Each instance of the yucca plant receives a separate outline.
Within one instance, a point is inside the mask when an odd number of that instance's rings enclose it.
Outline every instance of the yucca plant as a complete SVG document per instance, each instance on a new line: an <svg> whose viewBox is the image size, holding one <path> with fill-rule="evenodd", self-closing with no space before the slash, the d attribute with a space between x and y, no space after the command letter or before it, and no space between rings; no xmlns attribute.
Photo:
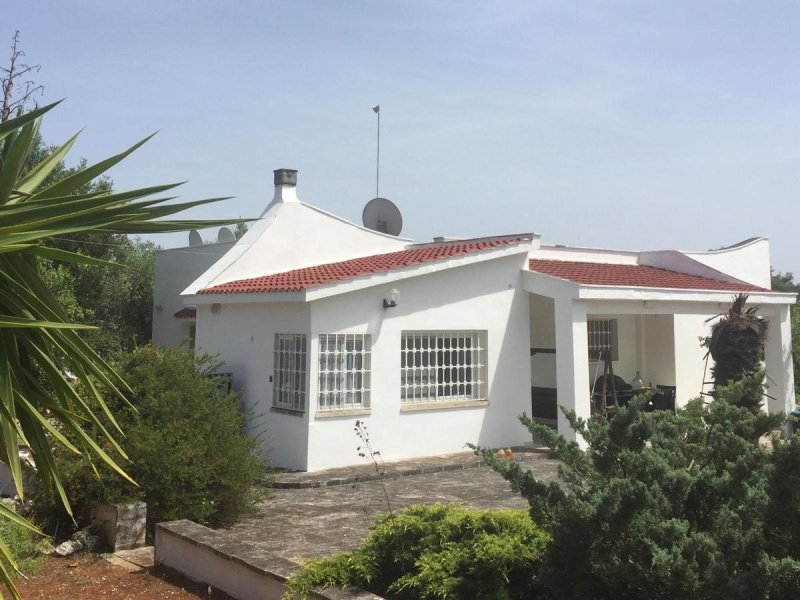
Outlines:
<svg viewBox="0 0 800 600"><path fill-rule="evenodd" d="M148 137L127 150L46 187L42 184L70 150L76 135L23 174L23 168L39 128L41 116L53 108L55 103L0 123L0 140L4 143L0 160L0 459L10 467L19 496L23 498L22 469L19 457L20 443L30 448L42 482L71 512L53 457L52 446L57 443L90 461L102 461L128 479L124 466L127 456L119 441L124 435L100 394L102 388L123 400L128 389L121 377L81 338L78 330L88 327L67 322L65 312L38 274L37 262L43 258L114 267L120 265L42 245L47 238L82 232L145 233L168 232L227 224L241 220L190 221L161 219L189 208L222 200L218 198L172 204L173 197L161 195L180 184L161 185L124 192L106 191L80 193L76 191L114 166L144 143ZM0 560L0 576L14 597L19 597L13 585L11 570ZM27 521L0 503L0 516L37 530ZM15 563L6 545L0 539L0 554L16 569ZM113 449L110 455L95 440L105 438Z"/></svg>
<svg viewBox="0 0 800 600"><path fill-rule="evenodd" d="M740 293L736 296L730 309L723 317L712 326L711 335L703 341L714 361L712 372L715 389L740 380L745 376L752 375L763 368L764 356L764 347L767 331L767 321L757 315L758 306L744 307L749 295ZM743 394L737 403L753 412L757 412L761 409L763 390L763 385L759 388Z"/></svg>

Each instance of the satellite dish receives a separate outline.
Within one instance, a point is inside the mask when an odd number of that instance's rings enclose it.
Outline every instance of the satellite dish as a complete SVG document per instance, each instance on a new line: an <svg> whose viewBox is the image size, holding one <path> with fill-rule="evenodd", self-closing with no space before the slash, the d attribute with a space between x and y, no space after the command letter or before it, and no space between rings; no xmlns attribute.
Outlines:
<svg viewBox="0 0 800 600"><path fill-rule="evenodd" d="M391 235L397 236L401 233L403 223L401 214L396 205L386 198L377 197L370 200L363 209L362 218L364 226L370 229Z"/></svg>
<svg viewBox="0 0 800 600"><path fill-rule="evenodd" d="M198 246L203 246L203 241L201 236L197 230L191 230L189 234L189 245L193 247Z"/></svg>
<svg viewBox="0 0 800 600"><path fill-rule="evenodd" d="M218 243L235 242L236 238L233 232L227 227L220 227L218 234Z"/></svg>

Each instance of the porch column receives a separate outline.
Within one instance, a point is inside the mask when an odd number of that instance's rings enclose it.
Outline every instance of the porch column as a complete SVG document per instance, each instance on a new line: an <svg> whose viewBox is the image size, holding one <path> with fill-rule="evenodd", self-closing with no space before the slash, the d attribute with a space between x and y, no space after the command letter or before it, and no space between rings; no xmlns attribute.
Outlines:
<svg viewBox="0 0 800 600"><path fill-rule="evenodd" d="M768 318L768 324L767 337L765 345L765 358L767 374L767 394L771 397L767 401L767 408L770 413L779 412L789 413L794 409L795 401L793 366L791 351L791 332L790 309L788 305L777 306L777 316Z"/></svg>
<svg viewBox="0 0 800 600"><path fill-rule="evenodd" d="M581 417L588 419L591 411L588 354L587 319L587 310L585 304L568 298L562 299L556 298L554 303L555 315L557 390L558 402ZM575 440L576 436L559 408L558 417L558 432L569 440Z"/></svg>

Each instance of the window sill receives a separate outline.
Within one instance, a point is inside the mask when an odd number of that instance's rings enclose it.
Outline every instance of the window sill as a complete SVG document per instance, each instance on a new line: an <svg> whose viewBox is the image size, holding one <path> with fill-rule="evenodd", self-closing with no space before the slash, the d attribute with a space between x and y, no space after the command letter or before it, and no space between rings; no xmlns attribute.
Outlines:
<svg viewBox="0 0 800 600"><path fill-rule="evenodd" d="M439 402L417 403L401 404L400 413L411 412L465 408L473 408L489 406L489 402L486 398L481 400L444 401Z"/></svg>
<svg viewBox="0 0 800 600"><path fill-rule="evenodd" d="M279 407L274 406L270 408L270 412L292 416L301 417L305 417L305 411L303 410L290 409Z"/></svg>
<svg viewBox="0 0 800 600"><path fill-rule="evenodd" d="M357 416L362 416L371 414L371 408L358 408L356 409L349 409L327 410L322 411L318 410L315 414L315 419L328 419Z"/></svg>

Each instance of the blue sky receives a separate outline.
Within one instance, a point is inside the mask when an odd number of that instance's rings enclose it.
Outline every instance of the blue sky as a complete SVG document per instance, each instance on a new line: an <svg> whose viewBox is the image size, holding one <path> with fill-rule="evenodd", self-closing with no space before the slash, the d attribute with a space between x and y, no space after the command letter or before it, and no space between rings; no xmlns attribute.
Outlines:
<svg viewBox="0 0 800 600"><path fill-rule="evenodd" d="M299 168L298 194L303 200L360 223L362 205L375 194L375 104L381 104L381 193L399 205L405 220L404 234L422 242L436 235L475 236L527 231L542 233L545 242L630 249L710 249L758 235L770 237L774 268L800 274L797 237L800 181L800 3L732 1L530 1L526 2L398 1L99 1L62 2L29 0L6 8L0 35L4 43L19 28L27 61L43 65L36 79L46 86L45 100L68 99L44 120L43 133L53 143L85 127L73 155L98 161L158 129L160 134L110 173L119 189L187 179L182 197L237 196L234 200L192 213L197 217L257 216L272 196L272 169ZM184 245L184 233L157 238L163 246Z"/></svg>

